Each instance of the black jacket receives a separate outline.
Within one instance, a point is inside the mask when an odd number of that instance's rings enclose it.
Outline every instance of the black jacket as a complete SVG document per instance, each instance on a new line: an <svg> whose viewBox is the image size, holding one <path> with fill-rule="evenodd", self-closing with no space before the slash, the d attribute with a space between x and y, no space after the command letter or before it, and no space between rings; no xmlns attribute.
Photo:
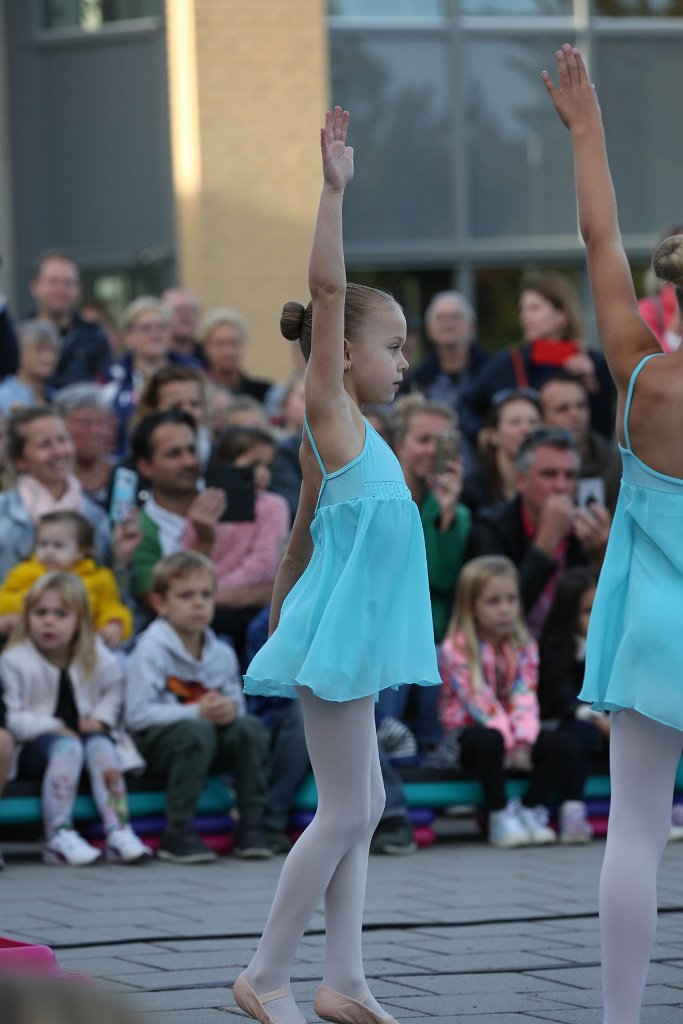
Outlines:
<svg viewBox="0 0 683 1024"><path fill-rule="evenodd" d="M516 498L482 509L475 518L471 528L468 546L468 558L486 555L502 555L508 557L516 566L519 572L522 601L527 613L534 607L548 580L557 569L557 562L534 545L525 532L521 514L521 498ZM570 534L566 554L566 567L590 564L588 559L575 536Z"/></svg>

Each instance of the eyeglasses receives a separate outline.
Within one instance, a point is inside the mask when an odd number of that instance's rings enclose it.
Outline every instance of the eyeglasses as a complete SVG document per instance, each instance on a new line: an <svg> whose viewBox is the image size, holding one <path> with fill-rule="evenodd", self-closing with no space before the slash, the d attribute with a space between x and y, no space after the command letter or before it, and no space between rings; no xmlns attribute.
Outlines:
<svg viewBox="0 0 683 1024"><path fill-rule="evenodd" d="M490 398L490 406L494 408L508 401L516 399L525 399L539 406L540 402L540 395L537 390L529 387L522 387L516 388L508 387L498 391Z"/></svg>

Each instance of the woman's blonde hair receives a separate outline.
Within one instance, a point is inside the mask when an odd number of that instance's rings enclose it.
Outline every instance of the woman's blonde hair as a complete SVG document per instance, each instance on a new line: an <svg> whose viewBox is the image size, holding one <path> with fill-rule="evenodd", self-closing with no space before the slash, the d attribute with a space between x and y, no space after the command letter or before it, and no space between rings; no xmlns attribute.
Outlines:
<svg viewBox="0 0 683 1024"><path fill-rule="evenodd" d="M39 578L33 585L26 596L19 619L7 642L7 649L31 637L29 627L29 614L47 591L57 591L66 610L75 612L78 622L77 629L71 645L70 663L78 663L86 679L94 675L97 668L97 653L94 628L89 606L87 593L81 579L73 573L65 572L50 572Z"/></svg>
<svg viewBox="0 0 683 1024"><path fill-rule="evenodd" d="M473 559L466 563L460 573L456 589L454 609L447 634L452 640L457 633L463 636L466 654L470 665L473 690L480 690L484 685L484 678L475 613L475 606L489 582L496 577L503 577L513 580L519 592L519 576L514 563L508 558L501 556L482 556ZM514 645L521 647L528 643L529 635L520 610L520 614L510 637Z"/></svg>

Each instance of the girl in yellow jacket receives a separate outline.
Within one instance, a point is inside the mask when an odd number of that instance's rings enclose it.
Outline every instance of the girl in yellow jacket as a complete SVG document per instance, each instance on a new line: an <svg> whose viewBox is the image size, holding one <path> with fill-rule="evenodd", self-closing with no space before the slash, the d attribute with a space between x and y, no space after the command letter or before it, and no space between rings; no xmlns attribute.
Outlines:
<svg viewBox="0 0 683 1024"><path fill-rule="evenodd" d="M91 555L93 544L93 529L87 519L77 512L66 510L52 512L42 516L36 527L34 552L31 558L16 565L8 573L0 590L0 619L5 633L14 625L23 607L26 596L35 581L48 572L57 570L73 573L79 577L85 586L95 630L108 647L115 648L132 632L132 614L121 600L113 571L98 565Z"/></svg>

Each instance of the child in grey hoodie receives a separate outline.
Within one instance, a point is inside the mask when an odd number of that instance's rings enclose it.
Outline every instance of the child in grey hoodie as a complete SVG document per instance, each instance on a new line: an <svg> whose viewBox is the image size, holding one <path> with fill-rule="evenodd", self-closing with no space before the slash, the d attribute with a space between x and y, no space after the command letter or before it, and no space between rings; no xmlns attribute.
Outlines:
<svg viewBox="0 0 683 1024"><path fill-rule="evenodd" d="M207 862L216 856L195 831L193 819L204 779L211 770L228 771L233 776L239 817L233 853L244 858L265 858L271 856L262 820L268 777L268 732L258 719L246 713L237 659L231 646L217 638L209 626L214 610L215 574L211 561L196 552L181 552L158 561L152 579L152 602L159 617L140 635L128 665L126 693L126 722L151 772L166 778L167 823L158 850L158 858L185 864Z"/></svg>

